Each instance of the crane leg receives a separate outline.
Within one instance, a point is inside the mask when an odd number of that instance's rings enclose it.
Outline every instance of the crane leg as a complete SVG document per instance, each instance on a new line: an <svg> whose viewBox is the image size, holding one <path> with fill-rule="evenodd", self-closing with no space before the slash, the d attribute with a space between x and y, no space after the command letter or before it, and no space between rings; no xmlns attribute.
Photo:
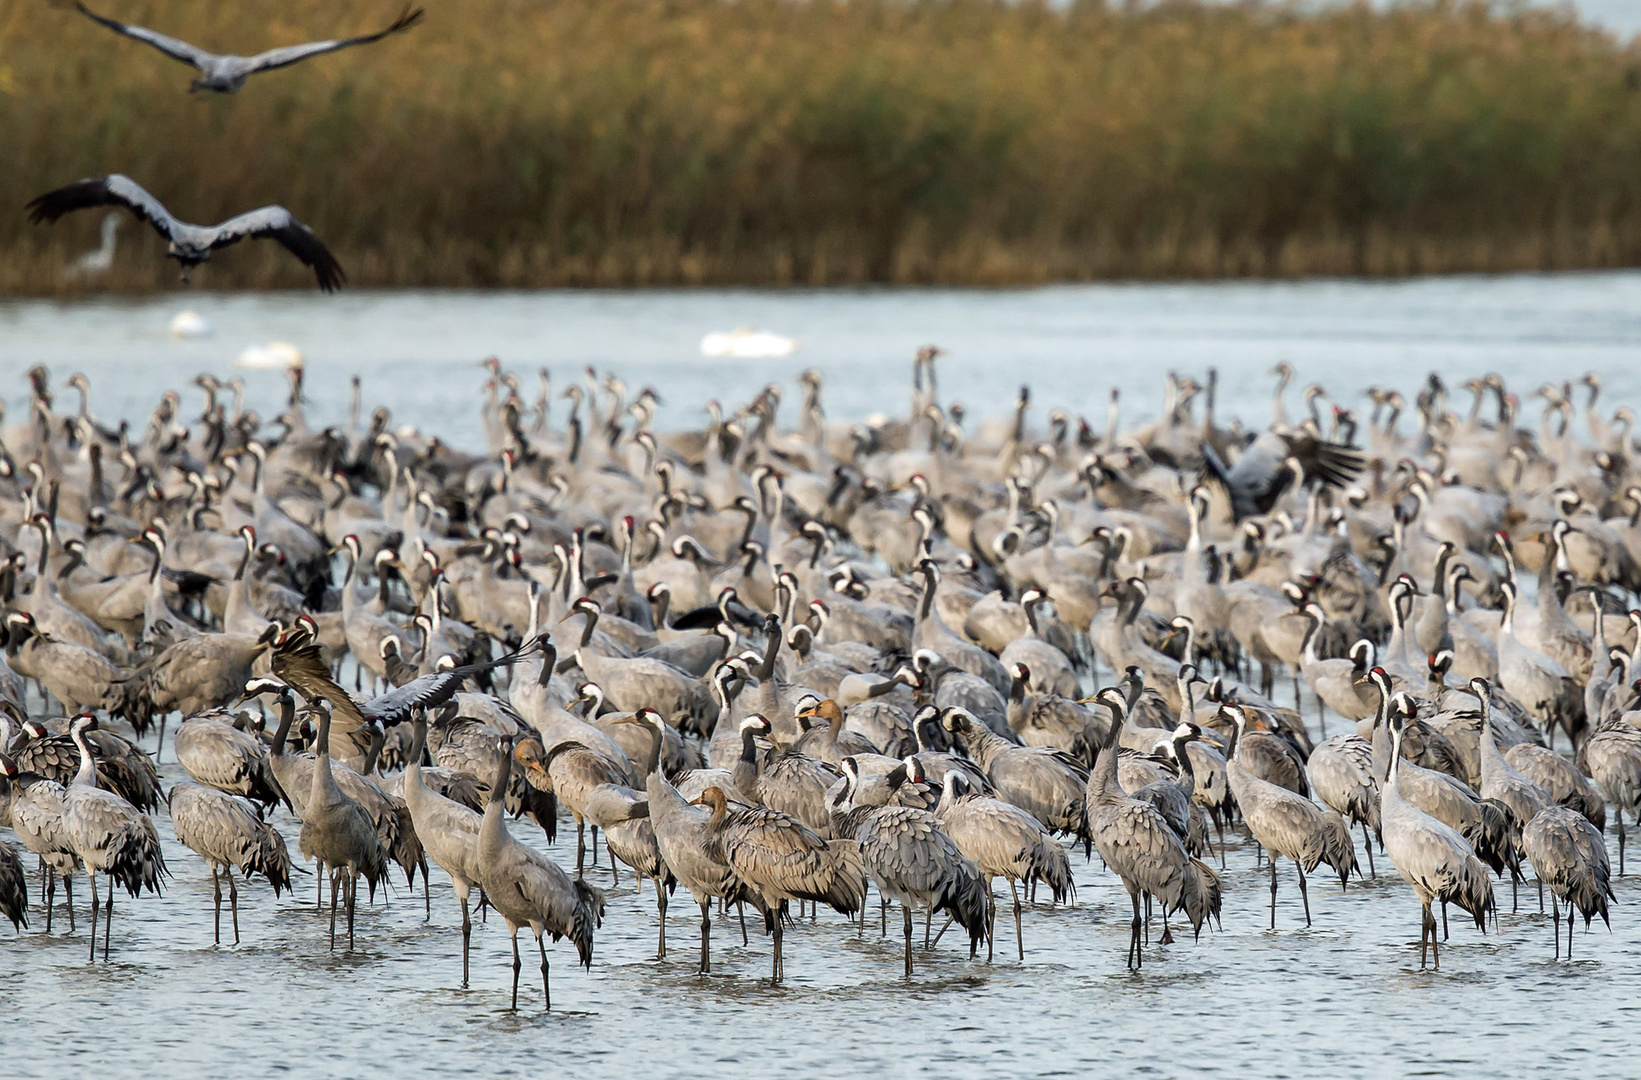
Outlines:
<svg viewBox="0 0 1641 1080"><path fill-rule="evenodd" d="M76 931L74 909L72 899L72 887L73 877L72 872L64 877L63 882L67 901L68 913L70 920L70 932L72 933ZM49 916L48 918L48 931L49 929Z"/></svg>
<svg viewBox="0 0 1641 1080"><path fill-rule="evenodd" d="M50 884L51 880L50 876L52 872L48 866L46 861L44 855L40 855L38 860L41 877L41 890L42 902L46 902L48 884Z"/></svg>
<svg viewBox="0 0 1641 1080"><path fill-rule="evenodd" d="M1447 902L1443 900L1442 907L1442 940L1447 940L1449 935L1447 913Z"/></svg>
<svg viewBox="0 0 1641 1080"><path fill-rule="evenodd" d="M1519 886L1519 874L1512 872L1512 914L1517 913L1519 906L1518 900L1519 900L1518 890Z"/></svg>
<svg viewBox="0 0 1641 1080"><path fill-rule="evenodd" d="M912 948L913 922L911 906L903 904L904 924L904 943L905 977L911 978L913 973Z"/></svg>
<svg viewBox="0 0 1641 1080"><path fill-rule="evenodd" d="M701 953L700 974L710 973L710 898L700 902L701 914Z"/></svg>
<svg viewBox="0 0 1641 1080"><path fill-rule="evenodd" d="M231 914L234 932L234 942L236 946L240 943L240 933L237 915L237 886L231 872L231 868L225 868L224 872L228 879Z"/></svg>
<svg viewBox="0 0 1641 1080"><path fill-rule="evenodd" d="M1270 861L1270 929L1275 930L1275 921L1277 886L1276 866L1274 856Z"/></svg>
<svg viewBox="0 0 1641 1080"><path fill-rule="evenodd" d="M577 819L577 848L576 875L578 879L583 877L586 852L585 822Z"/></svg>
<svg viewBox="0 0 1641 1080"><path fill-rule="evenodd" d="M329 934L330 938L330 950L334 952L335 940L335 930L338 896L338 874L333 870L330 877L331 887L330 928Z"/></svg>
<svg viewBox="0 0 1641 1080"><path fill-rule="evenodd" d="M95 872L88 869L88 876L92 896L91 901L92 923L90 960L95 961L95 942L97 921L100 910L98 892L95 885Z"/></svg>
<svg viewBox="0 0 1641 1080"><path fill-rule="evenodd" d="M1554 959L1560 959L1560 910L1558 902L1553 896L1551 906L1554 921L1553 926L1553 937L1555 944ZM1569 941L1569 952L1570 950L1570 939Z"/></svg>
<svg viewBox="0 0 1641 1080"><path fill-rule="evenodd" d="M549 978L549 963L546 956L543 935L539 931L535 934L541 958L541 971L543 980L544 996L544 1006L547 1011L551 1009Z"/></svg>
<svg viewBox="0 0 1641 1080"><path fill-rule="evenodd" d="M1305 873L1302 863L1295 863L1298 875L1299 885L1306 918L1307 929L1311 926L1312 922L1308 906L1308 891Z"/></svg>
<svg viewBox="0 0 1641 1080"><path fill-rule="evenodd" d="M1366 851L1370 869L1370 877L1376 878L1376 871L1374 865L1374 861L1371 837L1365 820L1361 825L1364 838L1364 846Z"/></svg>
<svg viewBox="0 0 1641 1080"><path fill-rule="evenodd" d="M430 878L428 862L425 851L419 855L419 869L422 874L424 883L424 921L430 921L431 915Z"/></svg>
<svg viewBox="0 0 1641 1080"><path fill-rule="evenodd" d="M1619 861L1618 874L1621 878L1624 873L1624 862L1626 839L1626 833L1622 808L1616 808Z"/></svg>
<svg viewBox="0 0 1641 1080"><path fill-rule="evenodd" d="M1142 921L1140 910L1139 893L1131 892L1131 900L1133 911L1128 959L1128 967L1132 969L1143 966L1140 941Z"/></svg>
<svg viewBox="0 0 1641 1080"><path fill-rule="evenodd" d="M666 959L666 915L668 903L666 891L658 880L654 883L657 900L659 934L657 959Z"/></svg>
<svg viewBox="0 0 1641 1080"><path fill-rule="evenodd" d="M777 910L774 921L773 940L772 975L772 984L780 982L782 975L782 953L783 929L781 916Z"/></svg>
<svg viewBox="0 0 1641 1080"><path fill-rule="evenodd" d="M355 923L356 899L358 878L351 870L347 875L347 885L346 896L347 904L348 948L351 953L355 947L355 937L354 933Z"/></svg>
<svg viewBox="0 0 1641 1080"><path fill-rule="evenodd" d="M1570 962L1572 958L1573 922L1573 905L1570 899L1567 911L1568 940L1567 945L1567 958Z"/></svg>
<svg viewBox="0 0 1641 1080"><path fill-rule="evenodd" d="M1216 808L1212 815L1218 841L1222 870L1226 868L1226 848L1224 836L1224 824L1220 811Z"/></svg>
<svg viewBox="0 0 1641 1080"><path fill-rule="evenodd" d="M1542 879L1536 879L1537 883L1538 901L1540 909L1542 915L1544 908L1544 896Z"/></svg>
<svg viewBox="0 0 1641 1080"><path fill-rule="evenodd" d="M1434 969L1439 971L1440 963L1440 944L1435 932L1435 923L1433 914L1430 918L1430 928L1431 950L1433 964L1432 965Z"/></svg>
<svg viewBox="0 0 1641 1080"><path fill-rule="evenodd" d="M105 875L106 879L107 895L105 904L104 943L104 961L108 961L111 932L111 925L114 906L114 884L111 874ZM92 928L93 948L95 939L95 923Z"/></svg>
<svg viewBox="0 0 1641 1080"><path fill-rule="evenodd" d="M886 916L889 899L885 896L880 898L880 936L886 936Z"/></svg>
<svg viewBox="0 0 1641 1080"><path fill-rule="evenodd" d="M1016 925L1018 958L1023 961L1023 941L1022 906L1015 880L1010 878L1011 891L1013 895L1013 912ZM988 953L990 953L990 946L988 942Z"/></svg>
<svg viewBox="0 0 1641 1080"><path fill-rule="evenodd" d="M1433 937L1434 927L1434 920L1427 902L1421 909L1421 938L1420 943L1421 971L1427 966L1427 940Z"/></svg>
<svg viewBox="0 0 1641 1080"><path fill-rule="evenodd" d="M591 843L590 847L593 864L596 868L598 859L598 827L593 824L590 828Z"/></svg>
<svg viewBox="0 0 1641 1080"><path fill-rule="evenodd" d="M213 883L214 905L214 944L220 945L220 913L222 897L219 874L214 863L211 868Z"/></svg>
<svg viewBox="0 0 1641 1080"><path fill-rule="evenodd" d="M323 911L323 885L325 877L325 863L321 860L316 863L315 882L316 880L316 910Z"/></svg>
<svg viewBox="0 0 1641 1080"><path fill-rule="evenodd" d="M931 949L931 940L930 935L933 907L932 902L926 911L925 918L925 949Z"/></svg>
<svg viewBox="0 0 1641 1080"><path fill-rule="evenodd" d="M161 761L166 727L166 723L168 714L164 714L159 718L158 733L154 758L155 765L158 765Z"/></svg>
<svg viewBox="0 0 1641 1080"><path fill-rule="evenodd" d="M744 911L744 901L738 899L737 904L737 909L740 927L743 938L743 946L748 945L748 939Z"/></svg>
<svg viewBox="0 0 1641 1080"><path fill-rule="evenodd" d="M522 966L517 943L516 929L512 931L513 971L512 1001L511 1010L517 1012L517 998L519 977Z"/></svg>
<svg viewBox="0 0 1641 1080"><path fill-rule="evenodd" d="M469 984L469 954L472 929L469 906L469 897L465 888L460 897L462 909L463 967L462 988L467 988Z"/></svg>
<svg viewBox="0 0 1641 1080"><path fill-rule="evenodd" d="M606 853L609 858L612 877L612 883L619 884L619 875L615 853L608 848L607 837L606 840ZM640 876L639 881L639 887L641 891L642 879Z"/></svg>
<svg viewBox="0 0 1641 1080"><path fill-rule="evenodd" d="M44 872L42 883L42 899L44 903L47 922L45 931L49 936L51 932L56 879L55 872L44 866L44 862L42 858L42 868ZM72 904L70 900L70 910L72 913Z"/></svg>

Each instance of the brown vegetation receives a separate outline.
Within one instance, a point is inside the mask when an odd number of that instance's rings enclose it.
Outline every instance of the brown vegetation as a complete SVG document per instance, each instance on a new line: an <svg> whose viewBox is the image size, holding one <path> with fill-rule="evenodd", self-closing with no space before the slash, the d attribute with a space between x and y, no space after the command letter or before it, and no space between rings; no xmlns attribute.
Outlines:
<svg viewBox="0 0 1641 1080"><path fill-rule="evenodd" d="M1051 6L970 0L428 0L427 23L402 37L253 78L236 96L188 94L188 68L41 0L0 4L0 145L11 159L0 186L0 292L54 292L63 260L95 245L96 213L45 228L27 225L21 207L34 194L89 174L127 172L188 220L213 221L263 202L281 202L313 226L341 258L354 285L542 286L567 284L936 282L989 284L1106 277L1400 273L1603 266L1641 262L1641 54L1558 13L1500 14L1483 4L1443 3L1386 13L1361 6L1308 15L1265 3ZM398 0L293 0L227 4L209 0L101 0L101 11L228 52L370 29L398 10ZM207 285L302 287L302 268L250 244L221 254L197 279ZM146 234L123 247L106 287L141 290L175 282L158 241Z"/></svg>

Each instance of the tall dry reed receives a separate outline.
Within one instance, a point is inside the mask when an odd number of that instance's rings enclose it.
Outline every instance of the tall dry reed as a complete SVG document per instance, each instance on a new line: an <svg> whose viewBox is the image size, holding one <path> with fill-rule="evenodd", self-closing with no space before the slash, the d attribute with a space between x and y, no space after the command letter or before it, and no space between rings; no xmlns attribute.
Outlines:
<svg viewBox="0 0 1641 1080"><path fill-rule="evenodd" d="M1022 282L1116 276L1355 274L1603 266L1641 261L1641 53L1560 13L1500 13L1481 3L1446 2L1384 12L1360 5L1313 15L1268 3L1051 6L974 0L427 0L428 21L405 36L255 78L236 96L187 94L188 69L44 0L0 4L0 182L0 292L54 292L64 259L95 244L95 213L47 229L26 225L21 205L34 194L82 176L118 170L137 178L186 218L208 222L266 201L286 204L334 247L356 285L534 286L669 283ZM233 52L372 28L393 16L398 0L96 0L104 12ZM221 254L197 279L208 285L301 286L304 275L286 259L250 244ZM105 287L146 290L176 280L154 238L125 244Z"/></svg>

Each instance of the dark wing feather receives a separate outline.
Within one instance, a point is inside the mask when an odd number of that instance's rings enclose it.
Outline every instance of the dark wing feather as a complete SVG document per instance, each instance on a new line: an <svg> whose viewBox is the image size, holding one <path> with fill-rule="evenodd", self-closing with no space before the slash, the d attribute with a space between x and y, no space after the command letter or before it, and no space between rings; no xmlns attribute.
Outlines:
<svg viewBox="0 0 1641 1080"><path fill-rule="evenodd" d="M227 247L247 237L276 239L303 263L313 269L322 291L331 292L338 288L346 277L339 263L311 230L281 206L267 206L236 216L216 226L211 244L212 249Z"/></svg>
<svg viewBox="0 0 1641 1080"><path fill-rule="evenodd" d="M83 3L76 3L78 10L92 20L116 32L151 45L169 56L202 70L207 63L216 58L214 55L182 41L143 27L123 23L96 14L85 7Z"/></svg>
<svg viewBox="0 0 1641 1080"><path fill-rule="evenodd" d="M1330 487L1343 487L1353 481L1364 467L1364 459L1361 453L1345 445L1324 441L1308 434L1282 436L1291 454L1300 461L1307 478L1319 478Z"/></svg>
<svg viewBox="0 0 1641 1080"><path fill-rule="evenodd" d="M139 219L152 225L169 239L175 219L159 201L134 181L120 173L88 178L41 195L27 205L30 222L36 224L54 222L63 215L76 210L101 206L125 206Z"/></svg>
<svg viewBox="0 0 1641 1080"><path fill-rule="evenodd" d="M288 646L275 648L271 658L271 672L310 701L323 698L331 707L334 736L347 736L369 724L358 704L331 676L318 645Z"/></svg>
<svg viewBox="0 0 1641 1080"><path fill-rule="evenodd" d="M422 9L412 9L407 6L394 23L375 33L344 39L315 42L269 50L248 58L248 73L275 69L295 63L307 58L357 45L370 43L413 26L421 20L424 14Z"/></svg>
<svg viewBox="0 0 1641 1080"><path fill-rule="evenodd" d="M461 666L420 676L367 702L363 707L365 713L378 720L386 727L408 720L414 711L435 708L449 701L469 676L501 666L512 664L541 644L542 638L538 638L516 651L486 663Z"/></svg>

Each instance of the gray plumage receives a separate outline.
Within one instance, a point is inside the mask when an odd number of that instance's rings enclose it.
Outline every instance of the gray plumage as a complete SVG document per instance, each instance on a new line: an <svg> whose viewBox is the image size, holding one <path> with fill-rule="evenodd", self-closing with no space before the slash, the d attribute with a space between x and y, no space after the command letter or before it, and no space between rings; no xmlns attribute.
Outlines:
<svg viewBox="0 0 1641 1080"><path fill-rule="evenodd" d="M1622 876L1627 835L1624 820L1625 812L1641 819L1641 732L1616 717L1611 722L1604 724L1584 742L1579 752L1585 767L1605 798L1613 804L1618 833L1619 861L1618 874Z"/></svg>
<svg viewBox="0 0 1641 1080"><path fill-rule="evenodd" d="M1454 829L1408 804L1399 794L1400 754L1400 731L1392 728L1393 748L1386 781L1381 790L1381 821L1386 848L1401 877L1412 887L1422 904L1421 947L1421 968L1425 965L1426 941L1434 954L1435 964L1439 969L1439 948L1436 921L1431 909L1432 902L1454 903L1472 914L1478 929L1485 933L1486 914L1495 908L1493 889L1485 867L1467 840Z"/></svg>
<svg viewBox="0 0 1641 1080"><path fill-rule="evenodd" d="M1551 806L1538 813L1523 831L1522 839L1525 852L1540 881L1549 886L1554 896L1557 952L1559 958L1559 901L1568 902L1568 958L1571 959L1572 910L1575 906L1582 913L1587 930L1593 916L1598 915L1610 926L1608 902L1615 899L1610 883L1610 863L1602 834L1585 816L1566 806Z"/></svg>
<svg viewBox="0 0 1641 1080"><path fill-rule="evenodd" d="M117 880L134 898L144 889L157 894L166 869L157 831L151 819L119 795L96 788L96 773L85 733L95 727L96 720L84 716L75 720L70 730L80 749L82 761L79 773L63 793L63 833L87 872L93 896L92 955L95 959L95 932L98 901L94 874L102 871L108 879L108 907L104 951L106 961L111 930L114 884Z"/></svg>
<svg viewBox="0 0 1641 1080"><path fill-rule="evenodd" d="M27 910L28 898L26 878L20 858L15 850L10 844L0 841L0 914L12 921L15 932L27 926Z"/></svg>
<svg viewBox="0 0 1641 1080"><path fill-rule="evenodd" d="M76 8L88 18L118 33L152 46L166 55L196 68L202 74L191 83L190 90L230 93L238 90L249 75L285 67L312 57L354 46L373 42L416 25L424 14L422 10L406 7L393 23L379 31L349 38L314 42L268 50L251 56L213 54L180 40L143 27L124 23L94 13L78 2Z"/></svg>
<svg viewBox="0 0 1641 1080"><path fill-rule="evenodd" d="M1010 882L1016 924L1018 953L1023 960L1022 907L1017 883L1039 881L1048 887L1055 903L1066 902L1076 894L1067 852L1032 815L1016 806L986 795L967 792L962 774L954 773L944 790L935 813L940 825L965 857L976 865L985 879L988 897L994 877L1002 876ZM989 941L995 939L995 916L988 933Z"/></svg>
<svg viewBox="0 0 1641 1080"><path fill-rule="evenodd" d="M48 225L71 211L92 207L124 206L168 241L167 256L181 265L185 282L191 269L209 260L214 251L249 238L275 239L300 261L314 270L321 291L337 290L345 279L341 265L310 229L282 206L273 205L242 213L216 225L204 226L183 222L172 215L160 201L128 177L118 174L83 179L39 196L27 205L31 223Z"/></svg>
<svg viewBox="0 0 1641 1080"><path fill-rule="evenodd" d="M370 814L338 786L329 752L330 718L328 710L321 707L315 755L299 838L299 850L303 857L331 869L331 948L335 943L335 919L339 885L345 889L350 950L353 946L353 929L357 878L363 874L372 887L386 877L386 853L377 833L377 827Z"/></svg>
<svg viewBox="0 0 1641 1080"><path fill-rule="evenodd" d="M986 775L997 796L1032 813L1045 827L1056 833L1069 833L1088 842L1088 827L1083 805L1083 790L1090 772L1083 764L1067 754L1044 747L1021 747L1008 743L981 724L966 710L951 708L941 712L941 724Z"/></svg>
<svg viewBox="0 0 1641 1080"><path fill-rule="evenodd" d="M1543 808L1555 804L1548 792L1510 765L1498 750L1487 718L1491 711L1491 689L1487 681L1479 679L1472 680L1472 688L1482 700L1482 721L1479 734L1480 772L1481 785L1479 793L1483 798L1497 800L1507 806L1515 816L1518 828L1524 828Z"/></svg>
<svg viewBox="0 0 1641 1080"><path fill-rule="evenodd" d="M290 889L290 857L283 837L254 810L251 802L216 788L192 783L177 783L166 797L176 839L202 857L211 869L214 890L216 941L220 943L221 890L219 872L228 877L235 945L240 941L237 914L237 888L232 872L236 868L246 875L261 874L267 878L277 897L281 891Z"/></svg>
<svg viewBox="0 0 1641 1080"><path fill-rule="evenodd" d="M1297 867L1307 926L1311 923L1305 874L1326 861L1338 872L1342 887L1356 868L1353 845L1348 827L1337 813L1323 811L1307 798L1256 776L1243 765L1242 746L1248 717L1241 706L1229 706L1238 729L1236 744L1226 766L1231 789L1250 831L1271 859L1271 927L1275 927L1276 857L1289 858Z"/></svg>
<svg viewBox="0 0 1641 1080"><path fill-rule="evenodd" d="M63 879L72 929L73 924L72 877L80 868L79 859L67 837L63 825L62 784L37 774L20 772L14 763L0 754L0 768L4 769L9 790L9 824L26 849L38 857L44 882L47 929L49 933L57 881L59 877Z"/></svg>
<svg viewBox="0 0 1641 1080"><path fill-rule="evenodd" d="M658 769L647 777L646 792L651 822L662 859L679 882L690 891L702 911L700 972L710 972L710 908L712 899L761 902L757 895L748 890L732 867L710 845L708 830L710 814L685 797Z"/></svg>
<svg viewBox="0 0 1641 1080"><path fill-rule="evenodd" d="M1129 894L1133 910L1127 961L1129 967L1142 966L1140 901L1143 895L1156 898L1166 914L1176 909L1184 912L1198 936L1203 923L1220 912L1220 885L1217 876L1203 863L1191 857L1162 814L1150 803L1126 796L1118 782L1115 736L1126 716L1126 701L1121 693L1109 687L1096 696L1118 719L1112 726L1112 741L1100 750L1087 784L1086 801L1090 833L1107 867L1117 874Z"/></svg>
<svg viewBox="0 0 1641 1080"><path fill-rule="evenodd" d="M699 801L712 813L705 826L706 851L711 857L728 865L746 886L759 894L765 908L766 924L773 934L772 980L779 981L783 976L781 904L792 901L820 901L847 915L859 911L864 900L861 874L833 851L819 834L791 816L768 807L729 807L724 791L713 786L702 793Z"/></svg>
<svg viewBox="0 0 1641 1080"><path fill-rule="evenodd" d="M849 801L847 787L834 811L834 832L858 843L861 863L884 897L901 903L904 912L905 974L912 975L913 910L948 911L969 933L972 956L980 940L988 938L992 907L991 896L980 867L964 855L953 838L944 832L936 815L924 810L900 806L856 807ZM845 780L853 779L846 765Z"/></svg>
<svg viewBox="0 0 1641 1080"><path fill-rule="evenodd" d="M1569 807L1587 818L1598 832L1604 831L1606 816L1605 802L1592 780L1579 771L1572 761L1551 750L1528 743L1520 743L1503 750L1503 759L1526 778L1543 789L1556 804Z"/></svg>
<svg viewBox="0 0 1641 1080"><path fill-rule="evenodd" d="M420 765L427 734L425 716L419 714L415 720L413 745L403 775L402 796L415 831L427 854L450 878L462 910L463 960L463 986L468 985L471 926L469 898L472 885L480 881L478 842L483 820L480 813L433 790L425 782L427 770Z"/></svg>
<svg viewBox="0 0 1641 1080"><path fill-rule="evenodd" d="M197 716L184 720L175 733L173 747L177 761L195 781L220 791L249 798L265 807L270 807L282 799L282 794L269 764L267 747L259 738L215 717Z"/></svg>
<svg viewBox="0 0 1641 1080"><path fill-rule="evenodd" d="M83 732L83 738L91 751L99 787L119 795L141 810L151 811L160 804L160 787L158 773L148 755L117 734L92 728ZM65 786L72 783L80 768L80 754L77 743L68 732L68 721L52 721L49 726L32 720L23 728L32 739L16 752L16 764L21 771L50 778ZM57 734L45 734L52 728L62 728Z"/></svg>
<svg viewBox="0 0 1641 1080"><path fill-rule="evenodd" d="M517 929L529 925L536 938L540 954L546 1007L550 1009L549 968L542 934L550 934L555 942L567 936L576 946L579 962L590 970L594 931L600 926L605 905L603 893L582 881L574 880L547 858L512 838L505 825L505 797L514 756L504 755L489 794L479 836L478 853L479 881L491 905L504 917L513 945L513 1009L517 1008L517 984L521 965L517 944Z"/></svg>

